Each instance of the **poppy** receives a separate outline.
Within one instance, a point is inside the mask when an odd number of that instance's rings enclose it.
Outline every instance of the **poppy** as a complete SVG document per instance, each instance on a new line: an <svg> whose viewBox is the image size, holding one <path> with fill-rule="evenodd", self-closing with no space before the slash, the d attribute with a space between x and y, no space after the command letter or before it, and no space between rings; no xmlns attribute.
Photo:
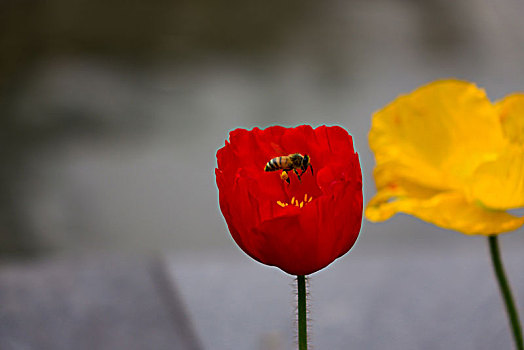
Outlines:
<svg viewBox="0 0 524 350"><path fill-rule="evenodd" d="M374 171L377 193L366 206L366 217L371 221L383 221L398 213L406 213L441 227L469 234L492 235L517 229L524 224L524 217L514 215L507 210L524 207L524 94L514 93L495 103L490 102L483 90L471 83L457 80L440 80L422 87L407 95L401 96L374 114L369 139L370 146L375 154L376 164Z"/></svg>
<svg viewBox="0 0 524 350"><path fill-rule="evenodd" d="M237 129L230 132L229 139L217 153L218 166L215 170L217 184L219 191L219 204L233 239L244 252L261 263L278 267L291 275L307 275L318 271L349 251L357 239L361 225L363 204L362 195L362 177L358 154L354 151L352 138L344 128L321 126L314 129L305 125L292 128L274 126L263 129L255 128L251 130ZM285 156L298 154L308 160L306 166L288 169L282 174L283 169L287 165Z"/></svg>
<svg viewBox="0 0 524 350"><path fill-rule="evenodd" d="M376 164L374 171L377 193L366 206L366 217L371 221L385 221L397 213L406 213L443 228L457 231L470 235L487 235L494 270L506 308L516 348L524 350L524 344L518 313L501 259L497 234L517 229L524 224L524 217L515 215L510 210L524 207L524 93L514 93L495 103L488 99L485 92L472 83L452 79L433 82L395 100L374 114L369 139L370 146L375 154Z"/></svg>

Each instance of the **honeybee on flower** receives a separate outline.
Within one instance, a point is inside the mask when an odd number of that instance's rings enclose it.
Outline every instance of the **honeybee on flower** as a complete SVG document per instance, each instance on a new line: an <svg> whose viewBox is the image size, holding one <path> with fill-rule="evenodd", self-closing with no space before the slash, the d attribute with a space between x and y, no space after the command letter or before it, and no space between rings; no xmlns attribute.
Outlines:
<svg viewBox="0 0 524 350"><path fill-rule="evenodd" d="M290 182L288 172L293 171L297 176L300 181L302 175L306 172L308 168L311 168L311 173L314 174L313 168L310 162L310 157L306 154L304 156L298 153L294 153L286 156L282 156L276 157L267 162L265 166L264 171L269 172L280 170L282 170L281 179L289 184ZM301 169L302 171L299 175L297 169Z"/></svg>

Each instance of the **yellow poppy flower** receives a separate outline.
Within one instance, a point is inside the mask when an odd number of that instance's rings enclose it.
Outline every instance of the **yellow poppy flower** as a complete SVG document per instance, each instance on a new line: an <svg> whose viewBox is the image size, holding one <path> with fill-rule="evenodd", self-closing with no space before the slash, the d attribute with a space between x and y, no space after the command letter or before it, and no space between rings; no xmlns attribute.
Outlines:
<svg viewBox="0 0 524 350"><path fill-rule="evenodd" d="M484 91L471 83L455 80L441 80L429 84L398 98L374 114L369 138L370 146L375 153L376 165L374 171L377 193L368 204L364 215L371 221L383 221L400 212L412 215L441 227L469 234L490 235L517 229L524 224L524 217L517 217L506 210L524 207L524 94L513 94L496 103L490 102Z"/></svg>

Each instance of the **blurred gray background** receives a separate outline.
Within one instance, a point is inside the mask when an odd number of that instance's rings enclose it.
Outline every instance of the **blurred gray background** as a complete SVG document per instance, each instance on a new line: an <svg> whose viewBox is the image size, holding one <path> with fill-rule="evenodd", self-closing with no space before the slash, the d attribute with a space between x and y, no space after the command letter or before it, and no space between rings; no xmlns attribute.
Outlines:
<svg viewBox="0 0 524 350"><path fill-rule="evenodd" d="M214 180L215 154L232 128L276 125L337 124L346 127L354 137L360 155L365 179L365 196L368 200L375 193L372 178L373 157L367 143L371 113L396 97L436 78L453 77L475 81L494 99L524 88L524 2L516 0L418 1L286 1L249 2L230 0L215 2L206 0L121 3L117 1L9 1L0 3L0 112L1 118L0 253L3 257L40 254L75 254L93 251L147 252L160 250L202 252L215 249L236 252L217 205L217 192ZM395 249L410 243L425 246L427 239L451 249L470 239L454 233L443 231L409 218L397 217L385 225L365 223L360 244L363 249ZM523 235L511 234L511 240Z"/></svg>
<svg viewBox="0 0 524 350"><path fill-rule="evenodd" d="M198 300L192 291L199 283L190 284L195 273L222 261L224 270L238 264L251 264L231 239L219 210L214 175L216 149L221 148L230 130L239 127L308 124L338 124L348 129L353 136L363 167L366 202L375 192L371 175L374 161L367 142L371 114L396 97L434 79L452 77L474 81L494 100L524 88L524 2L517 0L430 0L276 1L250 2L235 0L149 1L9 0L0 2L0 174L0 256L2 260L118 254L142 255L161 253L171 255L187 297L198 320ZM385 224L374 224L364 221L361 237L343 264L363 256L405 257L414 252L431 251L443 258L477 251L487 256L485 239L442 230L401 214ZM522 251L524 241L522 230L501 237L503 251Z"/></svg>

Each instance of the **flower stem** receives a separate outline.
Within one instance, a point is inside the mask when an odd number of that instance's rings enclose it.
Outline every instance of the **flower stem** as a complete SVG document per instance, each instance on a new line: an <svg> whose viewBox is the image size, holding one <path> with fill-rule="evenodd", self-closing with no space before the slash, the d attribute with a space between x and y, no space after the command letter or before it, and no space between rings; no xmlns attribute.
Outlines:
<svg viewBox="0 0 524 350"><path fill-rule="evenodd" d="M307 328L306 291L306 285L305 281L306 279L304 275L297 276L298 294L298 342L299 350L307 350Z"/></svg>
<svg viewBox="0 0 524 350"><path fill-rule="evenodd" d="M488 237L491 256L494 269L499 285L502 296L504 300L510 323L513 332L513 336L517 350L524 350L522 332L518 314L509 284L505 274L503 264L500 255L498 240L496 235L492 235Z"/></svg>

